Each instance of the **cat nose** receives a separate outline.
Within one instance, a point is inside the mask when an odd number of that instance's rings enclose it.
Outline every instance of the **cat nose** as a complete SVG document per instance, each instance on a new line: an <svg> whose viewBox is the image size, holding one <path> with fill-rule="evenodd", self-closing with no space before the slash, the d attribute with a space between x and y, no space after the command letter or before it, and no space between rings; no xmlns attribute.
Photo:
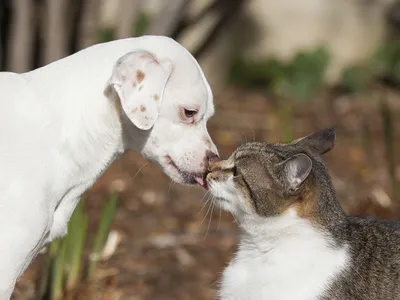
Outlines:
<svg viewBox="0 0 400 300"><path fill-rule="evenodd" d="M212 164L211 162L208 168L208 172L213 172L221 170L221 166L220 162L222 161L218 160L216 162L215 160Z"/></svg>
<svg viewBox="0 0 400 300"><path fill-rule="evenodd" d="M211 151L207 151L206 154L207 160L208 158L208 163L211 164L215 162L220 160L219 156L215 153Z"/></svg>
<svg viewBox="0 0 400 300"><path fill-rule="evenodd" d="M215 153L211 151L208 150L206 153L204 160L205 170L207 171L211 165L220 160L219 156Z"/></svg>

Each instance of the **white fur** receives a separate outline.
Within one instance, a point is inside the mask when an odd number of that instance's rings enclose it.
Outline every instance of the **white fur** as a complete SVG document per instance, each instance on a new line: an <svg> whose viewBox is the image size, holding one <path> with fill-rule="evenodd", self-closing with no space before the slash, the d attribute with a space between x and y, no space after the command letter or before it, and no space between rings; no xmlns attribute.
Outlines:
<svg viewBox="0 0 400 300"><path fill-rule="evenodd" d="M211 90L198 64L188 51L171 39L159 36L138 37L96 45L34 71L22 74L0 73L0 265L0 299L9 299L17 280L43 245L66 234L68 221L80 197L95 181L98 177L120 154L129 149L137 151L160 166L173 179L182 183L187 183L183 173L198 173L204 170L204 160L207 150L217 152L206 129L206 122L213 114L214 110ZM134 126L125 112L120 112L116 99L109 99L104 92L117 60L131 51L145 51L152 54L157 60L170 62L172 72L165 87L156 86L163 89L162 102L158 108L156 122L150 130L141 130ZM181 106L198 108L198 123L188 124L179 119L179 110ZM153 73L147 73L143 84L151 83Z"/></svg>
<svg viewBox="0 0 400 300"><path fill-rule="evenodd" d="M239 248L237 253L223 273L220 292L220 299L225 300L309 300L318 299L323 293L332 279L342 271L348 259L348 254L346 248L334 249L329 246L329 236L318 230L307 220L297 216L295 210L290 210L284 215L271 218L263 218L251 211L249 204L236 192L231 176L226 182L211 182L210 187L212 195L225 198L222 200L217 200L221 207L231 212L238 221L241 228L241 232Z"/></svg>

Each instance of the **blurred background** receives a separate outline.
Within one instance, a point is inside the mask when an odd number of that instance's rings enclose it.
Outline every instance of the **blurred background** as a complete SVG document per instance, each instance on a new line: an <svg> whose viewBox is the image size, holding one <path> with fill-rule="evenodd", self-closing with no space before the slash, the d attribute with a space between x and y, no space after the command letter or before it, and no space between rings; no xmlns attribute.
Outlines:
<svg viewBox="0 0 400 300"><path fill-rule="evenodd" d="M239 144L249 141L285 142L331 125L337 126L337 146L325 157L341 204L347 213L394 219L400 219L400 162L399 158L400 86L400 1L389 0L122 0L0 0L0 67L2 71L24 72L39 67L96 43L146 34L168 35L184 45L198 59L214 91L216 114L209 123L210 132L223 157L227 157ZM44 249L18 283L13 299L107 299L202 300L213 299L221 272L235 250L237 228L231 217L212 205L202 189L175 185L159 170L134 153L127 153L112 166L85 195L71 219L68 237Z"/></svg>

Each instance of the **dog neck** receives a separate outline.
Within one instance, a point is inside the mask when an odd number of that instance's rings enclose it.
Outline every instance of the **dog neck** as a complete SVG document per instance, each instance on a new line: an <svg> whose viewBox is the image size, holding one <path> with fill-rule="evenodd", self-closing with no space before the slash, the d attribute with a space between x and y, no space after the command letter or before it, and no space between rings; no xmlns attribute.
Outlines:
<svg viewBox="0 0 400 300"><path fill-rule="evenodd" d="M122 147L123 151L129 150L133 150L139 153L141 153L149 137L151 130L142 130L133 124L122 108L118 95L115 91L111 86L107 86L105 93L106 97L112 102L114 108L118 114L121 128L120 131L122 134Z"/></svg>
<svg viewBox="0 0 400 300"><path fill-rule="evenodd" d="M60 177L56 181L59 186L53 186L54 192L76 189L75 194L82 193L95 182L108 166L127 150L133 150L140 153L147 139L148 133L141 131L128 122L119 105L119 100L114 97L110 97L107 83L115 63L121 56L137 47L134 39L128 39L94 46L46 66L23 75L35 90L38 96L38 103L48 112L49 120L45 120L51 127L51 135L54 158L49 167L56 168L53 173ZM59 197L64 198L63 193Z"/></svg>

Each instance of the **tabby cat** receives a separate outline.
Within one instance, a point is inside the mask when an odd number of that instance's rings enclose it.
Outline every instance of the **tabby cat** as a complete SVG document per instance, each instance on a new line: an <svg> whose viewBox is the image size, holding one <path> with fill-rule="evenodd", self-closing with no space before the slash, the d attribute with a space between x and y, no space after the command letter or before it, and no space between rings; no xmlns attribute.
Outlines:
<svg viewBox="0 0 400 300"><path fill-rule="evenodd" d="M219 293L222 300L347 300L353 299L372 300L387 300L400 299L400 222L354 217L346 215L338 203L330 177L321 156L333 148L335 139L335 129L327 129L286 144L248 143L241 146L226 160L212 164L206 179L214 200L221 208L232 213L240 227L240 241L237 252L224 272Z"/></svg>

